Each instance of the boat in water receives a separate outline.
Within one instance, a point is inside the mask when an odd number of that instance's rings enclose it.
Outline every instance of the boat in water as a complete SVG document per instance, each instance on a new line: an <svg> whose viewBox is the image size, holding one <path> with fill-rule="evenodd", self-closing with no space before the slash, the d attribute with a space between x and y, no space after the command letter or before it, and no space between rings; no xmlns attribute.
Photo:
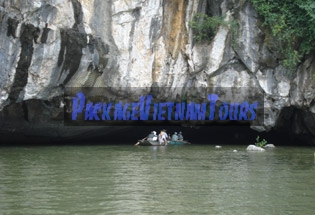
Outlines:
<svg viewBox="0 0 315 215"><path fill-rule="evenodd" d="M147 146L157 146L174 145L182 145L189 144L191 143L186 140L180 140L174 141L168 140L166 144L164 143L160 144L159 141L156 141L150 140L146 138L143 139L138 141L135 145L138 146L136 145Z"/></svg>

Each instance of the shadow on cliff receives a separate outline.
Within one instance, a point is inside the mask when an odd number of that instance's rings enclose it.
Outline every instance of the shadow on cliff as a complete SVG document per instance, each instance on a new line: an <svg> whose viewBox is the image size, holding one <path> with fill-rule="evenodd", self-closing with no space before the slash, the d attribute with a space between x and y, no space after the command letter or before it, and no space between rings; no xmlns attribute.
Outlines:
<svg viewBox="0 0 315 215"><path fill-rule="evenodd" d="M11 135L8 135L0 137L2 140L0 146L30 146L53 145L130 145L134 145L138 140L147 136L150 132L154 130L158 133L163 129L166 129L168 134L181 131L183 134L185 140L189 140L194 145L206 144L217 145L245 145L254 144L255 140L258 135L262 138L265 138L268 142L277 145L295 145L302 146L306 144L290 139L286 133L274 132L266 132L260 133L253 130L246 126L207 126L193 127L171 126L136 126L132 127L122 126L104 134L106 128L102 128L98 129L98 136L94 133L86 133L76 137L66 138L32 137L27 137Z"/></svg>
<svg viewBox="0 0 315 215"><path fill-rule="evenodd" d="M207 126L193 127L171 126L158 127L148 126L137 126L135 127L127 128L110 134L105 137L91 138L90 141L94 143L103 144L109 143L116 144L135 144L138 140L143 138L147 136L151 131L156 131L158 134L162 129L166 129L168 134L172 135L175 132L182 132L185 140L189 140L193 144L200 144L223 145L245 145L254 144L258 135L262 138L265 138L268 142L277 145L297 145L301 146L304 143L297 142L293 139L290 139L286 133L276 132L275 131L269 132L264 132L260 133L251 129L250 127L246 126ZM88 141L83 140L82 143L83 143Z"/></svg>
<svg viewBox="0 0 315 215"><path fill-rule="evenodd" d="M115 127L100 127L89 132L83 132L79 135L75 136L67 137L35 136L26 136L22 134L19 135L14 133L4 133L0 132L0 146L18 146L67 145L133 145L146 136L152 131L159 133L162 129L166 129L168 134L172 135L175 132L182 132L185 140L189 141L195 145L205 144L216 145L245 145L254 144L258 135L262 139L266 139L270 143L277 145L290 146L309 146L307 143L297 139L292 138L287 132L283 131L258 132L253 130L248 126L203 126L195 127L173 126L117 126Z"/></svg>

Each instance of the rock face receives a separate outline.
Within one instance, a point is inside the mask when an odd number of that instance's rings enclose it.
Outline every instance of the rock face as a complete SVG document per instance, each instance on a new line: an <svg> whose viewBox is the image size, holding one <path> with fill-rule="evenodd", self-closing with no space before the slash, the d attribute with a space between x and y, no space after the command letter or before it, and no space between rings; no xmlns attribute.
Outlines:
<svg viewBox="0 0 315 215"><path fill-rule="evenodd" d="M126 89L133 87L160 88L193 87L249 87L258 88L265 99L265 110L263 126L252 128L261 131L268 131L274 128L286 131L302 137L310 143L315 144L315 63L313 54L309 55L293 72L281 66L282 57L262 26L258 15L249 1L215 0L91 0L23 0L0 0L0 91L0 131L7 133L21 132L31 135L40 135L43 129L49 128L48 136L70 136L76 133L63 128L63 87L119 87ZM212 40L200 44L196 41L189 23L196 13L203 13L213 16L224 16L226 20L236 21L239 27L235 36L227 26L220 26Z"/></svg>

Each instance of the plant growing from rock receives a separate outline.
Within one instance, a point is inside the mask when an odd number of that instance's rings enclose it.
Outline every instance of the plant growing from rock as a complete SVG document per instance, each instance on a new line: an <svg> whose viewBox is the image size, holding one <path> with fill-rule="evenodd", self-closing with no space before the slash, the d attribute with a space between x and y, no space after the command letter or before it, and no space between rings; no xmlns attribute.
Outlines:
<svg viewBox="0 0 315 215"><path fill-rule="evenodd" d="M264 139L260 141L260 137L258 136L257 135L255 145L258 147L264 147L267 143L268 142Z"/></svg>
<svg viewBox="0 0 315 215"><path fill-rule="evenodd" d="M226 21L224 17L215 16L211 17L205 14L201 13L197 13L189 23L189 25L192 29L193 30L194 40L195 38L197 42L202 42L211 41L214 37L218 30L219 26L224 26L232 30L233 36L234 37L236 36L237 32L238 26L237 22L233 21Z"/></svg>
<svg viewBox="0 0 315 215"><path fill-rule="evenodd" d="M296 0L292 1L286 0L250 0L257 11L259 15L261 15L263 19L263 25L269 28L271 33L271 37L277 41L279 45L280 53L283 59L282 64L290 69L294 69L302 59L306 55L310 53L310 51L314 49L315 45L315 0Z"/></svg>

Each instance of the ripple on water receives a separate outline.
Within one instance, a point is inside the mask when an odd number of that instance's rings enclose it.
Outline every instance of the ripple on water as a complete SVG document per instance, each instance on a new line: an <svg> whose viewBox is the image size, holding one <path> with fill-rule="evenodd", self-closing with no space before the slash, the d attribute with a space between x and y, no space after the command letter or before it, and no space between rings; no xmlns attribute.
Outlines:
<svg viewBox="0 0 315 215"><path fill-rule="evenodd" d="M313 150L306 148L283 148L279 147L262 153L248 153L245 146L224 146L218 150L213 146L192 146L143 147L123 146L95 146L9 148L1 148L0 155L0 214L133 214L137 215L146 214L253 214L263 215L296 214L311 215L315 210L313 202L315 197L314 162ZM238 153L233 152L234 148Z"/></svg>

